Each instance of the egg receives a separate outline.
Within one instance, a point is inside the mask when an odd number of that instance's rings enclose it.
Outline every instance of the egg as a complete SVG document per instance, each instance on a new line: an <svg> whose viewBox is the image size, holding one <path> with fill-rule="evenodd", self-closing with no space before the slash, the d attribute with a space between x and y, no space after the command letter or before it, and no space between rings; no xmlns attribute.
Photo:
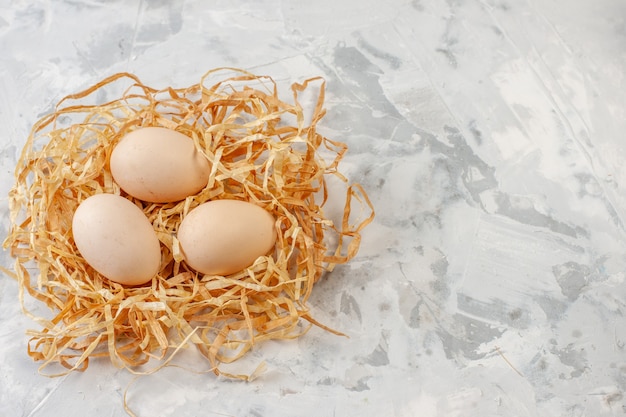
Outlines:
<svg viewBox="0 0 626 417"><path fill-rule="evenodd" d="M86 199L80 204L73 215L72 224L72 231L75 244L82 257L97 271L109 280L126 285L141 285L151 280L159 271L161 259L161 251L160 244L155 231L142 210L126 198L112 194L97 194Z"/></svg>
<svg viewBox="0 0 626 417"><path fill-rule="evenodd" d="M177 236L183 256L187 264L196 271L209 275L226 275L234 273L252 265L259 256L267 255L274 246L276 240L275 219L269 212L254 204L243 201L223 199L210 201L202 204L190 211L183 219L178 229Z"/></svg>
<svg viewBox="0 0 626 417"><path fill-rule="evenodd" d="M202 190L207 185L210 172L209 162L205 156L197 150L191 138L177 131L161 127L145 127L133 131L124 136L114 148L110 158L110 171L116 183L128 194L146 202L162 203L179 201Z"/></svg>

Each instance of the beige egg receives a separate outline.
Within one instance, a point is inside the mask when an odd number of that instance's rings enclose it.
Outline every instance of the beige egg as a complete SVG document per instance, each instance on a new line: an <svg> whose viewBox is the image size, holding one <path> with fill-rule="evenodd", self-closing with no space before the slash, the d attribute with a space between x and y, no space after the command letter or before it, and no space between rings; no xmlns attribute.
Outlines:
<svg viewBox="0 0 626 417"><path fill-rule="evenodd" d="M81 255L95 270L110 280L126 285L140 285L149 281L158 273L161 260L161 251L160 244L155 231L142 210L126 198L111 194L98 194L88 198L81 203L74 214L72 224L72 231L75 243Z"/></svg>
<svg viewBox="0 0 626 417"><path fill-rule="evenodd" d="M181 200L202 190L207 184L210 171L209 163L205 156L198 152L191 138L179 132L170 129L159 127L145 127L133 131L123 137L113 150L110 160L110 169L116 183L128 194L144 201L158 203L173 202Z"/></svg>
<svg viewBox="0 0 626 417"><path fill-rule="evenodd" d="M188 215L182 220L177 235L184 258L188 265L195 270L204 274L213 275L228 275L242 270L252 265L259 256L267 255L273 248L276 240L275 223L274 217L264 209L251 203L242 201L225 199L212 201L202 204L190 211Z"/></svg>

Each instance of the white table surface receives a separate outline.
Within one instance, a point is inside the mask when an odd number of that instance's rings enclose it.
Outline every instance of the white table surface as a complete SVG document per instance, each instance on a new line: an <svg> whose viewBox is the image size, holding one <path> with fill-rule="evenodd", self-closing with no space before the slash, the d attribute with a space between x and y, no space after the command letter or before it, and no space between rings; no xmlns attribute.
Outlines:
<svg viewBox="0 0 626 417"><path fill-rule="evenodd" d="M365 229L358 258L327 275L316 287L310 304L315 318L350 335L343 339L317 328L297 340L269 342L256 347L245 364L268 363L265 373L251 383L236 382L179 368L167 368L141 379L104 361L94 361L86 372L53 379L38 374L38 365L26 355L27 330L35 325L19 310L17 282L0 276L0 416L124 416L123 394L137 416L565 416L620 416L626 414L626 77L626 3L622 0L487 0L157 1L1 0L0 13L0 230L5 236L8 225L7 192L12 185L15 161L33 123L60 99L118 71L131 71L152 87L183 87L197 82L205 70L231 65L274 77L283 87L319 74L327 80L327 115L320 125L326 134L351 146L341 170L366 188L376 208L376 221ZM204 370L209 365L190 349L179 358L185 367ZM13 261L3 252L0 263L9 268Z"/></svg>

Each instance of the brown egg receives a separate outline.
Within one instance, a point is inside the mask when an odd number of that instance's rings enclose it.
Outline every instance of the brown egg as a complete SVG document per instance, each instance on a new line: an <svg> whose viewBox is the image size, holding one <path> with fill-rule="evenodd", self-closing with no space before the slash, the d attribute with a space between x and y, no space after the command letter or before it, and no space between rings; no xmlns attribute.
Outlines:
<svg viewBox="0 0 626 417"><path fill-rule="evenodd" d="M207 184L210 171L209 161L195 147L191 138L179 132L170 129L159 127L147 127L135 130L123 137L113 150L110 160L110 168L114 179L123 190L130 195L144 201L158 203L173 202L181 200L202 190Z"/></svg>
<svg viewBox="0 0 626 417"><path fill-rule="evenodd" d="M139 285L148 282L158 273L161 259L161 250L159 241L153 228L141 209L125 198L117 195L109 194L98 194L88 198L81 203L74 214L72 224L72 231L75 243L81 255L95 270L110 280L126 285Z"/></svg>
<svg viewBox="0 0 626 417"><path fill-rule="evenodd" d="M202 204L190 211L188 215L182 220L177 235L184 258L188 265L197 271L209 275L226 275L234 273L252 265L259 256L267 255L273 248L276 240L275 223L274 217L264 209L251 203L242 201L225 199L212 201Z"/></svg>

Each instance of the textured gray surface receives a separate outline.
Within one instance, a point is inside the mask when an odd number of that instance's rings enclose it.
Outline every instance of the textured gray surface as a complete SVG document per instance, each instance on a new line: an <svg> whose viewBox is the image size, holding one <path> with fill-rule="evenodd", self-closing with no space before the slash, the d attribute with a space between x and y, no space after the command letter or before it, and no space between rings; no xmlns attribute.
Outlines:
<svg viewBox="0 0 626 417"><path fill-rule="evenodd" d="M32 124L61 98L118 71L131 71L152 87L184 86L197 82L204 72L217 66L235 66L272 76L284 87L318 74L327 79L327 114L320 127L326 135L351 146L342 171L366 187L378 212L375 222L366 229L359 257L321 280L310 303L315 318L350 335L344 339L316 329L294 342L270 342L257 347L246 360L251 365L267 360L267 372L251 383L231 382L173 367L139 379L104 362L94 362L87 372L54 379L40 376L27 354L25 330L34 324L20 312L15 281L0 278L0 416L123 416L122 393L127 389L129 406L140 416L216 415L241 416L617 416L626 414L626 229L626 149L623 141L626 128L626 4L622 0L342 1L19 1L1 0L0 23L0 196L11 188L14 163ZM180 364L194 368L208 366L191 351L180 357ZM6 197L0 197L1 231L5 235L8 222ZM11 265L5 252L1 264Z"/></svg>

